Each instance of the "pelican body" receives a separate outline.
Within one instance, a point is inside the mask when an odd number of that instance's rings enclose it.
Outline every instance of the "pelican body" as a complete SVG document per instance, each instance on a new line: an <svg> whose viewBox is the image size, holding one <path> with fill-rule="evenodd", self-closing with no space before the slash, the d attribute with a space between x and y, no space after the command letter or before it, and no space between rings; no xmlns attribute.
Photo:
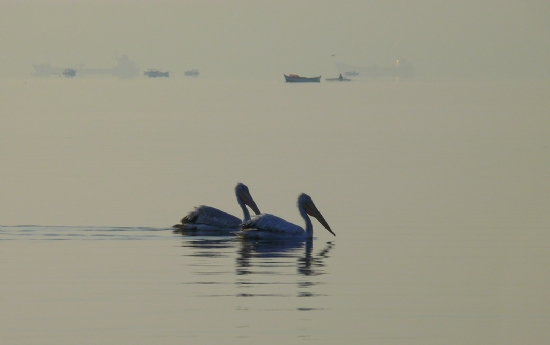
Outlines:
<svg viewBox="0 0 550 345"><path fill-rule="evenodd" d="M298 198L297 205L300 213L306 224L305 229L276 216L269 214L263 214L256 216L252 219L241 224L241 230L235 233L242 238L248 238L268 240L283 240L287 239L294 240L301 240L313 238L313 226L309 216L315 217L327 230L335 236L334 232L330 228L330 227L316 207L309 195L302 193Z"/></svg>
<svg viewBox="0 0 550 345"><path fill-rule="evenodd" d="M257 215L261 213L251 195L247 186L239 182L235 188L235 192L238 203L242 209L243 213L243 219L238 218L225 212L213 207L203 205L196 207L181 220L181 224L177 224L172 227L179 231L224 232L230 233L238 230L241 223L250 220L250 214L246 206L249 206Z"/></svg>

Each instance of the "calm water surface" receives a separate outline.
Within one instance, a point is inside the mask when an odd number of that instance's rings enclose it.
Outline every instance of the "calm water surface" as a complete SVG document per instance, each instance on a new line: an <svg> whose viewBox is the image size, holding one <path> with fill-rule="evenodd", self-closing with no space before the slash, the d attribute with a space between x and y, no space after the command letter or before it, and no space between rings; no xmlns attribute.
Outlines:
<svg viewBox="0 0 550 345"><path fill-rule="evenodd" d="M550 246L546 229L516 232L512 229L490 229L477 235L470 229L450 229L467 235L438 234L442 229L416 229L417 236L404 229L375 229L372 235L359 238L330 238L323 233L310 242L270 243L244 242L232 237L198 237L175 235L170 229L142 228L13 226L2 228L0 235L0 258L2 306L0 321L3 344L113 344L128 342L139 344L214 343L300 343L333 344L337 342L388 344L480 344L496 341L507 344L548 339L550 319L547 287L550 282Z"/></svg>
<svg viewBox="0 0 550 345"><path fill-rule="evenodd" d="M424 344L544 344L550 342L550 103L549 83L435 82L354 82L342 84L288 85L280 81L139 80L126 82L88 78L0 80L0 343L13 345L134 344ZM295 201L301 191L309 194L337 236L333 237L314 220L315 241L290 243L244 242L232 237L197 237L174 234L170 227L195 205L206 204L239 216L233 189L237 182L246 182L260 210L302 225Z"/></svg>

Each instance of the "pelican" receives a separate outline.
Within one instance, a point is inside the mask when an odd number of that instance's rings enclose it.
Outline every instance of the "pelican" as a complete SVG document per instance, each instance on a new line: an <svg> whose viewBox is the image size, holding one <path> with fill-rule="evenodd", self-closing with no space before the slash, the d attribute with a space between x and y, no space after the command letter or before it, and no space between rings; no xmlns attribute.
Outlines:
<svg viewBox="0 0 550 345"><path fill-rule="evenodd" d="M189 230L194 231L233 232L239 229L241 223L250 220L250 214L246 206L249 206L257 215L261 213L251 195L247 186L239 182L235 188L235 192L238 203L242 209L244 219L240 219L234 216L213 207L203 205L196 207L181 220L181 224L176 224L173 227L181 231Z"/></svg>
<svg viewBox="0 0 550 345"><path fill-rule="evenodd" d="M241 238L270 239L310 239L313 235L313 225L308 215L315 217L327 230L335 236L334 232L330 228L330 227L316 207L309 195L302 193L298 198L297 205L300 213L306 224L305 229L297 225L288 222L276 216L268 214L262 214L242 223L241 230L235 233Z"/></svg>

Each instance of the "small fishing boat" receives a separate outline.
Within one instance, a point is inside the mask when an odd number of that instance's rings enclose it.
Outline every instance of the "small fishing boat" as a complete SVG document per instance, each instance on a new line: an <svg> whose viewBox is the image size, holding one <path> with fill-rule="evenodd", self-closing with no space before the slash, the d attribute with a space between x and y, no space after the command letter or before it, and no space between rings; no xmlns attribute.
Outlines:
<svg viewBox="0 0 550 345"><path fill-rule="evenodd" d="M72 69L68 68L70 69L67 69L63 70L62 74L66 77L71 78L76 76L76 70Z"/></svg>
<svg viewBox="0 0 550 345"><path fill-rule="evenodd" d="M144 71L144 75L150 78L164 77L168 78L169 77L169 73L168 71L164 72L157 69L149 69L146 71Z"/></svg>
<svg viewBox="0 0 550 345"><path fill-rule="evenodd" d="M290 74L288 75L284 75L286 82L320 82L321 76L317 77L312 77L310 78L306 77L302 77L294 74Z"/></svg>
<svg viewBox="0 0 550 345"><path fill-rule="evenodd" d="M343 77L341 73L338 78L327 78L324 80L329 81L351 81L351 79Z"/></svg>
<svg viewBox="0 0 550 345"><path fill-rule="evenodd" d="M197 69L194 69L186 71L184 73L185 76L198 77L200 73L199 72Z"/></svg>

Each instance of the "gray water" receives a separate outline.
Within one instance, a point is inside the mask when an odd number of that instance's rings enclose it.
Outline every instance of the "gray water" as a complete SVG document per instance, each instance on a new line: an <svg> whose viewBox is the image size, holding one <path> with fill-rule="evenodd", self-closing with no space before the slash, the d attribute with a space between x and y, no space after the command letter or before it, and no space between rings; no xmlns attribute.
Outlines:
<svg viewBox="0 0 550 345"><path fill-rule="evenodd" d="M119 81L103 79L45 80L28 79L0 81L0 225L0 337L2 344L164 344L261 343L484 344L546 343L550 338L550 155L549 84L540 83L445 82L356 82L341 84L290 85L272 81ZM240 215L232 189L237 182L246 183L260 209L302 225L295 203L299 192L308 193L336 234L335 238L314 220L314 240L309 242L257 243L226 237L181 236L169 228L195 205L206 204Z"/></svg>

